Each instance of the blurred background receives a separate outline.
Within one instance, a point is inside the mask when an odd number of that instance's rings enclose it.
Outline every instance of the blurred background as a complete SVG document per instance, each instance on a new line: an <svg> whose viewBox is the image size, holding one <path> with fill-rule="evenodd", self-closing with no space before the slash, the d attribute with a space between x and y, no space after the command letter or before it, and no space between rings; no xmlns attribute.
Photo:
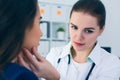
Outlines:
<svg viewBox="0 0 120 80"><path fill-rule="evenodd" d="M68 27L69 21L69 17L70 11L73 5L77 0L39 0L40 11L42 18L41 24L40 24L43 34L42 38L40 40L40 46L38 48L39 53L43 55L45 57L48 53L51 48L54 47L62 46L68 43L70 40ZM119 11L120 5L120 0L101 0L105 6L107 15L106 18L106 25L105 30L101 37L99 37L98 41L100 42L101 46L102 47L112 54L119 56L120 56L120 19L120 9Z"/></svg>

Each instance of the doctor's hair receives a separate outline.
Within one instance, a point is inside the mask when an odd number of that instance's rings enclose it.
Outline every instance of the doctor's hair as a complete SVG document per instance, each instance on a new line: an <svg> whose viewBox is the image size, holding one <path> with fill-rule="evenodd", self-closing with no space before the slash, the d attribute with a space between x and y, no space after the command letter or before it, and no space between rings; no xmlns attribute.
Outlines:
<svg viewBox="0 0 120 80"><path fill-rule="evenodd" d="M103 27L104 27L106 18L106 12L105 7L101 1L99 0L80 0L76 2L73 6L70 14L70 19L73 12L82 12L86 14L86 13L91 15L92 16L97 18L98 22L98 24L101 30Z"/></svg>
<svg viewBox="0 0 120 80"><path fill-rule="evenodd" d="M37 9L37 0L0 0L0 74L2 71L8 63L15 59L18 55L22 49L23 44L26 30L29 28L30 29L32 28L33 24Z"/></svg>

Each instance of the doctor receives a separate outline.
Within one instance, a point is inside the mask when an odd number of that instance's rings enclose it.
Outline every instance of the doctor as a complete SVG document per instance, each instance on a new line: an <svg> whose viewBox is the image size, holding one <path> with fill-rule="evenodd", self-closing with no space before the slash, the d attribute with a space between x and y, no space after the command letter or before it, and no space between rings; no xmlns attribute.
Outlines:
<svg viewBox="0 0 120 80"><path fill-rule="evenodd" d="M63 47L53 48L51 50L47 57L47 60L57 69L60 74L60 80L119 80L120 74L120 62L118 59L118 58L107 52L101 48L97 39L102 33L103 32L105 27L105 23L106 13L105 8L103 4L100 0L80 0L76 2L72 9L70 16L70 26L69 24L70 38L71 40L69 44Z"/></svg>
<svg viewBox="0 0 120 80"><path fill-rule="evenodd" d="M120 74L120 63L119 59L115 56L107 52L101 48L99 43L97 40L97 38L101 35L104 30L105 26L105 22L106 14L105 8L103 4L100 0L80 0L76 2L73 7L70 14L70 23L69 27L70 33L70 37L71 41L66 46L62 47L60 47L52 48L50 52L47 56L46 59L48 60L45 60L39 56L35 50L32 52L25 50L26 56L27 54L26 59L28 58L29 61L27 63L24 59L22 60L23 57L19 57L21 58L20 62L25 66L28 65L32 65L33 69L32 69L36 74L39 77L45 77L43 78L50 77L54 77L54 79L46 79L49 80L119 80ZM50 67L49 62L56 68L58 72L54 71L54 69ZM31 54L34 54L37 59L37 60L33 58ZM56 74L58 75L53 75L53 73ZM44 64L44 66L40 65L43 64Z"/></svg>

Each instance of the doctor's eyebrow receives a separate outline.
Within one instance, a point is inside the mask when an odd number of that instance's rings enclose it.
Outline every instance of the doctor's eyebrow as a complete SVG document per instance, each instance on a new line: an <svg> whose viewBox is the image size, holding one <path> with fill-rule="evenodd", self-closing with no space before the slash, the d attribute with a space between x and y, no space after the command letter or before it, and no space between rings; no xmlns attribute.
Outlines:
<svg viewBox="0 0 120 80"><path fill-rule="evenodd" d="M94 30L96 29L92 27L88 27L84 29L89 29ZM76 27L78 26L72 23L70 23L71 25Z"/></svg>
<svg viewBox="0 0 120 80"><path fill-rule="evenodd" d="M95 30L95 28L91 27L86 28L84 29L88 29Z"/></svg>
<svg viewBox="0 0 120 80"><path fill-rule="evenodd" d="M72 23L70 23L71 25L76 27L78 26Z"/></svg>

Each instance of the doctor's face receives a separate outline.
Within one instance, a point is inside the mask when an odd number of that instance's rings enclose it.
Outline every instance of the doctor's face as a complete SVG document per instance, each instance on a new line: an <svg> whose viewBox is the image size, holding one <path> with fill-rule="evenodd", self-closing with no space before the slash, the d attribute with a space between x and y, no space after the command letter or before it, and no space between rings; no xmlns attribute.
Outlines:
<svg viewBox="0 0 120 80"><path fill-rule="evenodd" d="M80 11L78 12L73 11L73 12L70 19L70 26L69 28L70 32L70 36L72 45L76 52L77 51L83 51L91 49L94 45L94 42L95 44L97 38L103 31L103 29L100 29L99 25L98 27L98 21L96 17L94 17L87 13L81 12Z"/></svg>

